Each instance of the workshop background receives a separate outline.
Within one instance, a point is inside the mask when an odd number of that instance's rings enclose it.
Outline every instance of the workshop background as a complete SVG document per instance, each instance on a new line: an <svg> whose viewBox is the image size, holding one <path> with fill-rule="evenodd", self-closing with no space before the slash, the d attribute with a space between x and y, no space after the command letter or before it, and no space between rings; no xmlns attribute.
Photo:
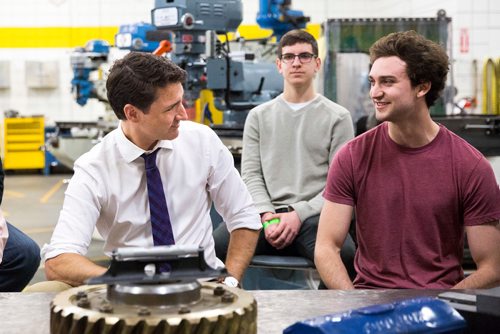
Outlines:
<svg viewBox="0 0 500 334"><path fill-rule="evenodd" d="M142 22L150 23L155 1L119 0L90 0L86 1L66 0L6 0L0 2L0 110L2 161L6 162L6 134L9 127L29 132L44 158L37 164L37 158L29 158L26 167L10 163L7 158L4 200L1 206L8 220L31 236L41 246L49 240L61 207L67 179L71 177L71 170L48 152L43 151L47 141L58 134L58 123L92 122L109 117L105 104L91 97L83 106L77 103L71 83L74 74L70 57L77 47L83 47L91 39L101 39L113 44L120 25ZM454 89L449 103L445 107L445 114L500 114L500 106L498 88L500 84L500 2L495 0L398 0L294 0L291 6L311 18L307 28L318 37L322 36L321 25L335 19L351 19L436 18L439 11L444 9L446 18L452 18L447 28L447 48L452 60L452 85ZM256 22L259 5L258 0L243 0L243 21L238 30L240 35L248 38L267 37L272 31L259 28ZM95 260L102 260L101 243L97 236L88 256ZM492 155L487 158L492 162L498 180L500 180L500 157ZM109 62L122 56L128 51L111 48ZM494 131L498 131L498 123L483 125ZM43 266L33 281L43 280ZM500 151L500 138L497 134L493 139ZM323 79L317 82L319 92L323 92ZM29 123L26 128L16 123L20 119ZM81 146L72 158L76 158L81 152Z"/></svg>
<svg viewBox="0 0 500 334"><path fill-rule="evenodd" d="M154 1L114 0L91 0L87 1L65 0L8 0L0 2L0 110L16 110L22 115L44 114L46 125L58 121L93 120L104 115L104 106L94 99L82 107L76 103L71 93L72 70L70 64L70 54L74 48L84 46L89 39L106 39L112 42L119 25L143 21L151 22L150 12L154 5ZM303 11L311 19L310 25L318 25L331 18L435 17L438 10L444 9L447 16L452 18L451 38L455 85L458 91L456 99L475 96L480 107L482 96L482 86L481 82L483 65L486 60L500 58L500 2L493 0L445 0L441 1L423 0L352 0L348 1L316 0L296 0L292 2L293 8ZM258 29L255 20L259 7L259 0L243 0L244 14L241 30L249 26Z"/></svg>

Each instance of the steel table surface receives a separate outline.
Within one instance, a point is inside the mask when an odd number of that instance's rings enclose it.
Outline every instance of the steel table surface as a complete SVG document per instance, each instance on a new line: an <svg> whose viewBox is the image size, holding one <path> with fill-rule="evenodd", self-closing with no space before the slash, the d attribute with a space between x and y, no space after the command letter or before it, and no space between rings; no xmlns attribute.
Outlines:
<svg viewBox="0 0 500 334"><path fill-rule="evenodd" d="M258 307L258 334L273 334L282 333L283 329L298 321L316 316L333 313L375 304L381 304L414 297L434 296L443 291L437 290L356 290L352 291L330 290L262 290L258 291L251 291L257 301ZM17 334L50 334L50 303L57 293L0 293L0 333Z"/></svg>

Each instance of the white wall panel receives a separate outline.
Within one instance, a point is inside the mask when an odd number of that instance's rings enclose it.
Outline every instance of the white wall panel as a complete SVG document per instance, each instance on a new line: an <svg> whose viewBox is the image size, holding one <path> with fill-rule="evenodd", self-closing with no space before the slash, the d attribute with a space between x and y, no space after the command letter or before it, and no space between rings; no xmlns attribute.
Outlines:
<svg viewBox="0 0 500 334"><path fill-rule="evenodd" d="M72 73L69 61L69 56L70 50L58 49L21 49L8 51L12 58L11 63L11 87L8 94L0 94L0 118L3 114L3 110L12 109L19 111L21 115L26 115L41 114L45 115L47 124L52 124L56 121L94 121L100 116L104 116L104 106L99 102L92 100L84 107L79 106L72 97L71 92L71 85ZM47 61L58 62L60 70L59 72L58 87L53 89L29 89L25 78L30 75L27 71L25 64L26 61Z"/></svg>
<svg viewBox="0 0 500 334"><path fill-rule="evenodd" d="M31 27L78 26L110 26L123 24L125 22L134 22L143 21L150 22L150 11L154 5L154 0L88 0L84 1L68 0L2 0L0 3L0 26L7 27Z"/></svg>
<svg viewBox="0 0 500 334"><path fill-rule="evenodd" d="M10 61L5 60L1 60L3 61L0 61L0 90L10 88L11 83L10 82L10 67L11 69Z"/></svg>

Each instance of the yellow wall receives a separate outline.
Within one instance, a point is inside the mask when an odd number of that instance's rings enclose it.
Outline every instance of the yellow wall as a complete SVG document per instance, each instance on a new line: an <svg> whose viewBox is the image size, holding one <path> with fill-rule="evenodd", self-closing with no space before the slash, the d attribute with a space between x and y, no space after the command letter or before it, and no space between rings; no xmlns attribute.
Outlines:
<svg viewBox="0 0 500 334"><path fill-rule="evenodd" d="M102 39L107 40L112 46L114 43L114 36L118 31L118 27L20 27L0 27L0 48L71 48L83 46L91 39ZM238 30L240 35L248 39L259 38L264 38L271 35L271 30L262 29L256 25L241 25ZM318 39L320 32L320 24L309 24L307 30Z"/></svg>
<svg viewBox="0 0 500 334"><path fill-rule="evenodd" d="M103 39L108 41L114 45L114 36L118 31L118 27L52 27L20 28L16 27L12 28L0 27L0 48L71 48L85 45L88 40L95 39Z"/></svg>

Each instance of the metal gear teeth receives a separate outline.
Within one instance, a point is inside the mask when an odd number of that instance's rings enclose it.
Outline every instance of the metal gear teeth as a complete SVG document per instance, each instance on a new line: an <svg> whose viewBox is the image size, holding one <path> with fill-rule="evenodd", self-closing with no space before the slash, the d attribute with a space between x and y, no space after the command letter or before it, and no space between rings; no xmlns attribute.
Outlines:
<svg viewBox="0 0 500 334"><path fill-rule="evenodd" d="M202 317L195 319L183 319L176 325L171 325L168 321L168 317L158 320L157 316L152 319L145 317L135 322L128 319L121 319L116 315L93 312L99 316L82 314L79 307L72 305L57 305L57 295L51 304L50 330L51 334L257 334L257 305L255 299L251 298L252 301L230 313L221 314L216 317ZM225 288L237 294L248 294L250 293L232 288ZM209 284L210 289L217 285Z"/></svg>

